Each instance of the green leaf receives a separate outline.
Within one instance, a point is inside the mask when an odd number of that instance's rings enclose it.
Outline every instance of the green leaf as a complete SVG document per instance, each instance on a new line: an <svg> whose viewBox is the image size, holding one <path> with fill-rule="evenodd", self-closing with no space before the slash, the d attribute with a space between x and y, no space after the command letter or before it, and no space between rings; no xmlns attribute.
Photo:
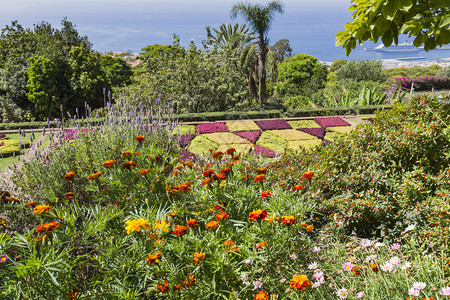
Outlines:
<svg viewBox="0 0 450 300"><path fill-rule="evenodd" d="M383 43L383 45L387 47L391 45L393 41L393 38L392 31L390 30L386 32L385 33L381 38L381 39Z"/></svg>
<svg viewBox="0 0 450 300"><path fill-rule="evenodd" d="M443 27L450 26L450 14L449 14L445 15L445 16L441 18L440 25L438 26ZM450 30L450 28L445 28L448 30Z"/></svg>

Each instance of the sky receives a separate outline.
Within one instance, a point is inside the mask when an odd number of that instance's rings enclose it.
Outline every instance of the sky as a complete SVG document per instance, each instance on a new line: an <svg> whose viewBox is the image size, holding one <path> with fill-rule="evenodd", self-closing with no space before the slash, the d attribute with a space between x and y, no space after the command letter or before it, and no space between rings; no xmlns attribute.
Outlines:
<svg viewBox="0 0 450 300"><path fill-rule="evenodd" d="M52 26L59 28L60 21L65 17L74 24L81 35L87 35L94 45L94 49L100 51L119 51L132 50L136 52L147 45L155 43L168 44L172 43L172 34L177 33L180 37L182 45L187 45L193 39L199 47L206 35L205 26L218 27L224 23L244 23L241 19L230 20L230 10L233 4L239 2L234 0L195 0L191 1L179 0L78 0L0 0L0 25L2 29L16 19L23 27L28 28L41 21L49 22ZM327 40L326 45L334 46L334 39L336 32L343 29L343 25L350 20L350 14L346 11L350 4L350 0L283 0L285 14L277 15L269 34L272 43L281 38L289 39L293 48L303 48L308 44L308 39ZM253 4L260 3L265 5L269 1L248 1ZM330 20L335 20L337 23L329 24ZM321 33L319 37L316 31L322 29Z"/></svg>

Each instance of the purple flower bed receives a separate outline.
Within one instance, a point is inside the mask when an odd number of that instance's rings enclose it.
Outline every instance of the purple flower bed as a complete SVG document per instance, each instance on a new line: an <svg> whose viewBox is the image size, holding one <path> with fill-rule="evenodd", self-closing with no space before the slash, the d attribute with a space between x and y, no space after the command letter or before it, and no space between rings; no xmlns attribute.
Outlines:
<svg viewBox="0 0 450 300"><path fill-rule="evenodd" d="M63 139L66 140L74 140L76 135L78 134L78 130L76 129L66 129L65 131L64 129Z"/></svg>
<svg viewBox="0 0 450 300"><path fill-rule="evenodd" d="M209 133L222 132L228 132L228 129L224 122L212 122L210 123L202 123L197 125L198 133L201 134Z"/></svg>
<svg viewBox="0 0 450 300"><path fill-rule="evenodd" d="M346 126L351 126L351 125L339 117L322 117L320 118L315 118L314 121L318 123L321 126L325 128L327 127Z"/></svg>
<svg viewBox="0 0 450 300"><path fill-rule="evenodd" d="M325 129L323 128L300 128L298 130L314 136L315 136L320 139L324 139L323 138L325 134Z"/></svg>
<svg viewBox="0 0 450 300"><path fill-rule="evenodd" d="M6 134L2 133L0 133L0 139L6 138Z"/></svg>
<svg viewBox="0 0 450 300"><path fill-rule="evenodd" d="M189 142L197 136L193 134L186 134L184 135L174 135L175 138L179 140L179 144L181 148L182 148L186 147Z"/></svg>
<svg viewBox="0 0 450 300"><path fill-rule="evenodd" d="M181 152L181 158L180 156L179 160L188 161L196 161L197 158L196 155L184 149L182 149Z"/></svg>
<svg viewBox="0 0 450 300"><path fill-rule="evenodd" d="M277 153L271 150L261 146L257 145L256 144L251 152L259 156L262 155L271 158L275 157L277 154Z"/></svg>
<svg viewBox="0 0 450 300"><path fill-rule="evenodd" d="M268 130L275 130L288 129L292 129L291 125L287 123L288 122L282 119L273 119L271 120L266 120L256 121L257 124L263 131Z"/></svg>
<svg viewBox="0 0 450 300"><path fill-rule="evenodd" d="M241 132L235 132L233 133L241 137L246 139L252 143L255 144L261 133L261 131L245 131Z"/></svg>

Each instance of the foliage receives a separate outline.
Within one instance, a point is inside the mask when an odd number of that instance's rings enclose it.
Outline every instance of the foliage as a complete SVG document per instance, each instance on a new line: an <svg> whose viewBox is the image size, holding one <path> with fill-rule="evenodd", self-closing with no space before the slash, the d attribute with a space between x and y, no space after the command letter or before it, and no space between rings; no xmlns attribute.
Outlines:
<svg viewBox="0 0 450 300"><path fill-rule="evenodd" d="M353 5L348 9L354 12L352 16L353 20L344 25L345 30L338 32L336 36L336 46L342 45L347 55L355 48L357 44L361 44L367 40L371 40L376 43L380 38L386 48L393 43L398 44L398 35L407 33L410 37L415 36L413 43L416 47L422 45L426 51L432 50L439 46L445 45L450 43L450 5L448 1L442 0L429 1L395 0L374 1L356 0L352 0Z"/></svg>
<svg viewBox="0 0 450 300"><path fill-rule="evenodd" d="M441 72L437 75L442 76L450 77L450 66L445 67L443 70L442 68Z"/></svg>
<svg viewBox="0 0 450 300"><path fill-rule="evenodd" d="M382 83L387 80L387 75L383 71L382 64L380 60L356 60L349 60L336 71L334 80L339 81L353 79L358 82L363 81L372 81Z"/></svg>
<svg viewBox="0 0 450 300"><path fill-rule="evenodd" d="M270 50L275 60L280 63L283 62L286 57L290 57L292 53L292 49L289 43L289 39L279 39L274 45L270 46Z"/></svg>
<svg viewBox="0 0 450 300"><path fill-rule="evenodd" d="M332 64L329 69L329 72L334 72L341 68L341 67L347 63L347 60L345 59L339 59L334 61L333 60Z"/></svg>
<svg viewBox="0 0 450 300"><path fill-rule="evenodd" d="M276 93L283 97L296 97L297 101L286 100L292 104L286 103L284 104L291 108L297 108L294 102L303 103L303 107L310 102L308 101L312 94L318 90L323 88L327 77L327 68L318 61L316 57L304 54L298 54L294 56L286 58L278 67L278 76L275 88ZM299 96L304 100L298 100Z"/></svg>
<svg viewBox="0 0 450 300"><path fill-rule="evenodd" d="M390 79L401 77L409 77L432 76L436 76L439 74L441 75L443 73L440 73L443 69L438 65L434 65L427 67L415 66L406 68L406 67L395 68L385 69L384 72L388 74Z"/></svg>

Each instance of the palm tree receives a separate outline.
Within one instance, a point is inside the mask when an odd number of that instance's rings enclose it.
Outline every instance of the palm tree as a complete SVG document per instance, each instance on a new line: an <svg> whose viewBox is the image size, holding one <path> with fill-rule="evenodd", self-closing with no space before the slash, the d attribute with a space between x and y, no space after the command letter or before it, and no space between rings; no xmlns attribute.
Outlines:
<svg viewBox="0 0 450 300"><path fill-rule="evenodd" d="M283 4L279 1L272 1L265 6L258 4L254 5L247 3L240 3L234 4L231 10L231 18L233 19L237 17L237 15L241 15L252 29L258 34L258 39L256 43L258 52L259 70L259 95L260 109L266 97L266 62L267 54L269 50L267 34L275 17L275 13L284 13Z"/></svg>
<svg viewBox="0 0 450 300"><path fill-rule="evenodd" d="M233 26L230 24L222 24L218 29L212 28L216 35L211 32L211 27L206 25L207 36L207 40L203 41L204 48L220 48L222 49L227 48L231 50L241 50L246 47L248 47L249 43L254 41L257 37L253 35L253 32L248 32L251 30L245 26L247 25L242 25L236 24Z"/></svg>

